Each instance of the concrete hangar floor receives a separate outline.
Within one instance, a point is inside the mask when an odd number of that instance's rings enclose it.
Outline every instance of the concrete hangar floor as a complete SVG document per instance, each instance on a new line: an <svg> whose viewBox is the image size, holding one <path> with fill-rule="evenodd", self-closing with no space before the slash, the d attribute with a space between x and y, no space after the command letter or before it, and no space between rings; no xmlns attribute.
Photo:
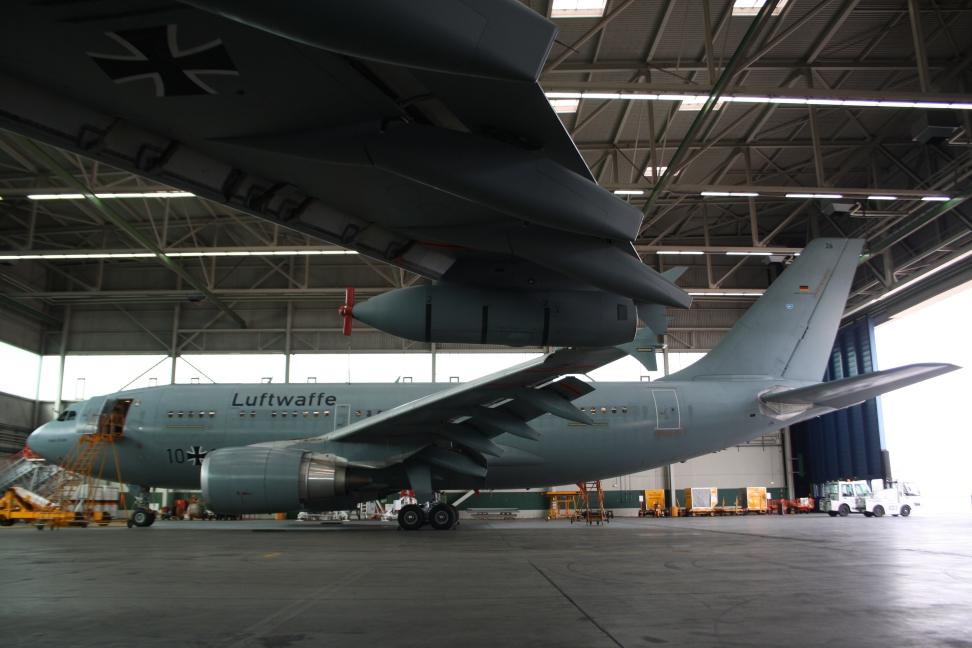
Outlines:
<svg viewBox="0 0 972 648"><path fill-rule="evenodd" d="M11 527L1 534L3 646L256 646L260 647L357 646L972 646L968 617L972 604L972 520L926 517L867 519L807 515L733 518L617 519L603 528L538 521L489 522L465 521L452 533L400 533L394 523L210 522L159 522L149 529L97 528L37 532L28 526Z"/></svg>

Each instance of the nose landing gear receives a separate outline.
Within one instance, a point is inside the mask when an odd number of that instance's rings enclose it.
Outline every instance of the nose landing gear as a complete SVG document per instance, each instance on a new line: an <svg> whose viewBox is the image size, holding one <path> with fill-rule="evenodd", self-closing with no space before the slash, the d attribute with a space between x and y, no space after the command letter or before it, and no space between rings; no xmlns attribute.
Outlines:
<svg viewBox="0 0 972 648"><path fill-rule="evenodd" d="M416 504L410 504L405 506L399 511L398 518L399 525L402 530L411 531L417 530L426 524L437 530L447 530L455 528L459 521L458 509L450 504L439 502L426 509Z"/></svg>

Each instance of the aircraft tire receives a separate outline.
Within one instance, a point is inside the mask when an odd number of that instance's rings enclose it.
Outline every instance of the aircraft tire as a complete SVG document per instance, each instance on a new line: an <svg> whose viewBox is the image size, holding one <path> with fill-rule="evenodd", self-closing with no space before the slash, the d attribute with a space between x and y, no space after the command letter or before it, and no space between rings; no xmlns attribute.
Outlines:
<svg viewBox="0 0 972 648"><path fill-rule="evenodd" d="M450 504L446 504L454 514L454 519L453 528L457 527L460 522L460 517L459 510L454 506Z"/></svg>
<svg viewBox="0 0 972 648"><path fill-rule="evenodd" d="M139 527L149 527L155 522L155 515L149 509L139 508L134 511L131 517L133 525Z"/></svg>
<svg viewBox="0 0 972 648"><path fill-rule="evenodd" d="M883 506L879 505L877 505L873 510L873 516L876 517L883 517L885 514L885 510Z"/></svg>
<svg viewBox="0 0 972 648"><path fill-rule="evenodd" d="M15 521L11 519L9 519L5 516L0 516L0 526L11 526L13 525Z"/></svg>
<svg viewBox="0 0 972 648"><path fill-rule="evenodd" d="M868 518L873 517L874 517L875 514L872 512L867 511L863 511L863 515Z"/></svg>
<svg viewBox="0 0 972 648"><path fill-rule="evenodd" d="M850 509L848 505L844 504L841 504L838 510L838 514L842 517L846 517L850 513Z"/></svg>
<svg viewBox="0 0 972 648"><path fill-rule="evenodd" d="M425 523L425 513L421 507L414 504L403 506L398 515L398 522L401 529L408 531L415 531L421 528Z"/></svg>
<svg viewBox="0 0 972 648"><path fill-rule="evenodd" d="M830 517L835 517L839 514L835 511L829 511L827 512Z"/></svg>
<svg viewBox="0 0 972 648"><path fill-rule="evenodd" d="M901 507L900 511L900 515L903 517L908 517L911 512L911 506L906 504Z"/></svg>
<svg viewBox="0 0 972 648"><path fill-rule="evenodd" d="M454 508L447 504L437 504L430 509L428 517L430 525L437 530L448 530L454 527L457 520L457 512Z"/></svg>

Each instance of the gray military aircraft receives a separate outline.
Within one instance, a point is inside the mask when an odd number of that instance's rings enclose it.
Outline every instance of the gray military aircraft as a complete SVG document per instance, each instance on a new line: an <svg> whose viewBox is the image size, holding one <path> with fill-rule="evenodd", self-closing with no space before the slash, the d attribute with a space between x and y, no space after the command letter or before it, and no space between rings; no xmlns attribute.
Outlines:
<svg viewBox="0 0 972 648"><path fill-rule="evenodd" d="M349 299L344 314L392 334L421 341L546 346L610 345L632 341L639 318L663 333L665 306L688 308L692 297L640 260L632 242L641 230L643 212L599 186L536 81L558 34L556 25L517 0L432 0L376 3L357 0L183 0L108 0L65 2L6 0L0 25L0 127L187 191L415 273L433 282L386 293L356 308ZM65 178L65 193L93 194L95 189ZM6 199L6 208L28 210L25 200Z"/></svg>
<svg viewBox="0 0 972 648"><path fill-rule="evenodd" d="M123 479L143 487L200 488L213 510L229 513L343 509L409 487L425 505L404 506L398 518L403 529L417 529L427 522L437 529L450 529L459 517L453 506L433 502L433 491L449 489L491 489L537 487L627 474L713 452L780 428L958 368L949 364L917 364L820 384L863 245L859 240L819 239L811 242L711 353L685 370L651 383L590 383L574 377L624 356L650 354L655 337L649 328L625 347L567 348L466 384L177 385L127 391L77 403L29 436L29 447L51 461L60 461L77 444L79 436L124 419L117 445ZM153 523L152 513L138 509L133 518L140 527Z"/></svg>

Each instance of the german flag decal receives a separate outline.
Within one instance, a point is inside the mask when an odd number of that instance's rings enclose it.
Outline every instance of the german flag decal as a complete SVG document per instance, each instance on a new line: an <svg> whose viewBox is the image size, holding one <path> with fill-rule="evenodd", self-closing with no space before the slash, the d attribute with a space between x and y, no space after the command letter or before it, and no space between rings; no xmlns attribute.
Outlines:
<svg viewBox="0 0 972 648"><path fill-rule="evenodd" d="M799 287L799 291L802 292L810 292L810 286L806 285L800 285Z"/></svg>

